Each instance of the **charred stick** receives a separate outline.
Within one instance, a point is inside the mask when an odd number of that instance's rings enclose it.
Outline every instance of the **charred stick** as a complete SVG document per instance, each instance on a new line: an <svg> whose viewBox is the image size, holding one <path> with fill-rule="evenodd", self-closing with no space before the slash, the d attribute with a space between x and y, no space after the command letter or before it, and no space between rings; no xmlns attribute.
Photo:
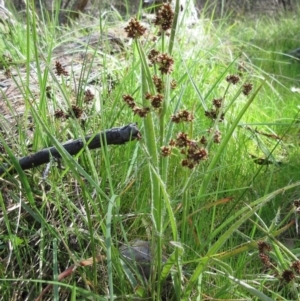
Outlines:
<svg viewBox="0 0 300 301"><path fill-rule="evenodd" d="M72 140L67 142L62 145L65 150L71 155L76 155L84 146L86 142L89 149L101 148L104 145L120 145L133 140L140 138L140 133L136 125L132 123L122 127L118 127L107 130L99 133L95 135L91 135L87 136L83 139L79 138L80 139ZM51 158L61 158L59 151L54 147L49 147L19 159L19 163L22 169L24 170L36 167L49 162ZM7 164L0 167L0 175L4 173L8 168ZM14 169L13 169L8 172L14 172Z"/></svg>

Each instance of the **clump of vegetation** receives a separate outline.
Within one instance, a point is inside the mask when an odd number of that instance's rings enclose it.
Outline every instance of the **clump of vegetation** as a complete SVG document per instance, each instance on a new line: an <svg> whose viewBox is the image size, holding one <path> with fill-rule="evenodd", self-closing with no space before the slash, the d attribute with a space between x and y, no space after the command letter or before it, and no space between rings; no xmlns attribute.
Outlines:
<svg viewBox="0 0 300 301"><path fill-rule="evenodd" d="M86 43L69 42L73 51L68 53L54 50L79 33L71 28L37 26L36 16L31 14L25 29L16 25L11 30L16 33L1 42L6 54L2 58L3 71L1 76L14 87L14 93L3 91L0 122L1 166L5 171L1 176L0 254L1 300L65 300L86 299L101 300L149 298L156 300L240 299L247 300L295 300L300 296L297 282L299 275L298 244L292 239L298 235L297 218L299 211L299 188L297 127L298 111L295 94L285 82L251 59L252 47L243 48L247 39L235 42L244 23L240 23L239 31L207 20L192 26L178 23L178 17L183 9L177 0L174 8L166 2L157 11L149 27L136 16L123 25L126 35L117 51L109 48L114 39L104 40L103 36L109 36L105 16L100 20L100 34L95 45L91 43L94 33L89 33ZM102 149L90 150L86 140L84 146L73 158L62 145L67 140L94 136L101 131L134 122L139 130L138 140L121 146L111 146L102 140ZM52 159L48 165L22 171L18 158L53 145L60 154L61 160ZM282 109L281 92L290 98L290 110ZM143 248L142 262L137 261L136 248ZM99 31L98 25L89 30ZM146 278L143 268L147 267Z"/></svg>

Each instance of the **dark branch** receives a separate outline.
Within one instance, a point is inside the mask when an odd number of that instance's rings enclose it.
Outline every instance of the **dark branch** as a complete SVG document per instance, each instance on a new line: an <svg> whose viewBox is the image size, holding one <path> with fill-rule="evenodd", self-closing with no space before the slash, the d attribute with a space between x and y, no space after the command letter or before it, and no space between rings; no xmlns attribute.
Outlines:
<svg viewBox="0 0 300 301"><path fill-rule="evenodd" d="M108 145L112 144L119 145L140 138L140 133L136 125L137 124L129 124L123 127L113 128L99 133L95 135L86 136L84 140L80 138L78 139L67 142L62 145L67 152L72 155L77 154L84 146L85 141L89 149L93 149L102 147L104 145ZM54 147L49 147L32 154L19 159L19 164L23 170L32 168L49 162L51 157L56 158L61 158L59 151ZM8 169L7 165L0 167L0 175L4 173ZM10 173L15 172L15 170L11 168Z"/></svg>

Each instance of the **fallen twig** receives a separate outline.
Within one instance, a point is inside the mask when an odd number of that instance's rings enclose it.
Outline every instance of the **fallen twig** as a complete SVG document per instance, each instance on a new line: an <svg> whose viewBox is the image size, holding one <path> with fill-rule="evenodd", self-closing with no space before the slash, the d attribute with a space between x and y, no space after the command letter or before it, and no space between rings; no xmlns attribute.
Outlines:
<svg viewBox="0 0 300 301"><path fill-rule="evenodd" d="M93 149L102 147L102 145L108 145L112 144L117 145L123 144L132 140L138 139L142 138L136 124L132 123L122 127L118 127L106 130L95 135L91 135L87 136L83 139L79 138L80 139L72 140L67 142L62 145L67 152L72 155L76 154L83 148L85 143L88 143L87 146L89 149ZM33 154L24 157L18 160L20 165L23 170L30 169L49 162L51 158L61 158L59 151L54 147L50 147L41 150ZM14 168L10 168L7 164L3 164L0 168L0 175L7 171L10 173L16 172Z"/></svg>

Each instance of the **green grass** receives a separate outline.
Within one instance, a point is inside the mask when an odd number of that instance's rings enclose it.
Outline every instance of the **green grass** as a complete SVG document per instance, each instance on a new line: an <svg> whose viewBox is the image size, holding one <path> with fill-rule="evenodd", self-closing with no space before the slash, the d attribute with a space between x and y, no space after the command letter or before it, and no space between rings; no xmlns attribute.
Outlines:
<svg viewBox="0 0 300 301"><path fill-rule="evenodd" d="M0 161L16 168L16 174L5 173L1 176L0 211L0 300L35 300L48 284L53 284L43 300L161 300L171 300L165 296L166 284L172 282L173 300L298 300L300 294L298 286L299 273L291 268L292 263L298 263L299 249L295 224L296 209L293 202L299 198L299 95L290 88L298 87L300 64L284 53L298 47L295 37L299 31L299 23L291 16L286 16L278 22L275 18L214 23L206 19L192 29L182 27L175 29L175 20L170 38L164 33L153 43L151 38L134 39L119 53L111 51L109 42L103 52L101 37L113 27L111 14L103 13L100 22L96 18L91 26L57 27L54 22L47 26L33 17L28 19L27 26L14 25L1 37L0 50L6 54L1 63L5 69L20 76L17 89L24 106L24 113L7 129L7 116L1 112ZM62 142L136 121L143 139L118 146L108 146L92 151L86 148L73 158L61 146ZM145 282L134 266L127 267L120 255L120 247L136 239L151 241L153 256L152 278ZM83 56L76 56L65 66L69 76L57 76L54 66L57 60L52 50L66 41L77 41L80 36L101 31L98 46L78 48ZM23 172L16 159L50 146L56 146L62 157L60 162L52 161L45 176L46 165ZM172 56L174 62L173 71L161 75L158 63L149 66L148 54L152 48ZM179 133L186 133L196 149L173 147L170 156L162 156L162 146L168 151L170 139L176 139ZM162 106L154 109L145 94L157 95L157 90L151 78L155 73L164 83ZM150 107L150 112L142 119L123 101L124 95L131 95L139 108ZM84 93L92 74L99 93L90 104L84 101ZM208 155L190 168L181 165L189 150ZM170 118L183 110L193 115L193 121L174 123ZM1 95L10 115L16 117L15 103ZM243 85L251 83L253 89L248 96L242 94ZM60 281L59 275L73 265L77 268ZM71 115L75 105L84 113L79 119ZM63 119L54 117L56 109L72 117ZM214 110L218 116L213 120L205 116L205 111ZM228 75L237 75L240 81L235 84L228 82ZM213 99L223 99L217 111L212 103ZM175 90L169 87L173 79L177 82ZM151 33L156 36L158 30L152 24ZM199 142L203 135L207 140L204 145ZM54 96L47 96L49 85ZM224 120L219 122L223 112Z"/></svg>

